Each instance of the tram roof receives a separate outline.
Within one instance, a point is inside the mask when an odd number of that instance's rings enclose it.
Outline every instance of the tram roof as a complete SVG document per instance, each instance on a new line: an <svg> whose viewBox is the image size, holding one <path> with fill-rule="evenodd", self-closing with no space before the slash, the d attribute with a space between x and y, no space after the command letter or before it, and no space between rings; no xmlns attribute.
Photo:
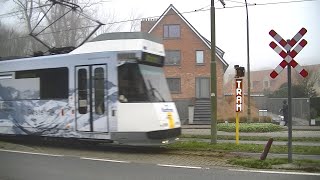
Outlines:
<svg viewBox="0 0 320 180"><path fill-rule="evenodd" d="M158 43L162 43L162 39L159 38L154 36L149 33L143 32L117 32L113 33L106 33L99 35L90 41L91 42L99 41L112 40L117 40L134 39L143 39L153 41Z"/></svg>
<svg viewBox="0 0 320 180"><path fill-rule="evenodd" d="M90 41L85 43L79 47L69 53L70 54L80 54L98 52L117 51L121 52L128 51L141 51L162 56L165 56L164 47L161 39L154 36L148 33L144 32L118 32L116 33L108 33L102 34Z"/></svg>

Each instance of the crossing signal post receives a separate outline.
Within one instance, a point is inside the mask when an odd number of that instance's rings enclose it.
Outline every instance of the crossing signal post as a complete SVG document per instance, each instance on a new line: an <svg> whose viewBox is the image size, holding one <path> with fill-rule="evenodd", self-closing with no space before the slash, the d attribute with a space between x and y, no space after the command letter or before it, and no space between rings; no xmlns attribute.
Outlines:
<svg viewBox="0 0 320 180"><path fill-rule="evenodd" d="M291 79L291 66L304 78L308 76L308 72L302 67L294 60L295 56L307 45L307 41L301 38L308 32L305 28L301 28L301 30L291 39L287 40L283 39L280 35L273 30L270 31L269 34L279 45L277 45L273 40L269 45L276 53L280 55L283 60L281 62L270 74L271 78L275 79L285 67L287 67L288 91L288 162L292 164L292 108Z"/></svg>
<svg viewBox="0 0 320 180"><path fill-rule="evenodd" d="M241 112L243 108L243 81L242 76L243 78L245 74L245 70L244 67L240 67L239 65L236 65L234 66L235 70L235 90L235 97L236 95L235 101L236 121L236 144L239 144L239 112Z"/></svg>
<svg viewBox="0 0 320 180"><path fill-rule="evenodd" d="M236 73L235 77L238 78L244 77L245 75L245 68L243 67L238 66L240 65L236 65L234 66Z"/></svg>

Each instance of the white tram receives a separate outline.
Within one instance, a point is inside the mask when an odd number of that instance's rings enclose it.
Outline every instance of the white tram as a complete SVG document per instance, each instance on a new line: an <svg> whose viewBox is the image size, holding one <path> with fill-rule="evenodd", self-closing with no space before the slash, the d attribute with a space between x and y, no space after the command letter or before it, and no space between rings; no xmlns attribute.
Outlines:
<svg viewBox="0 0 320 180"><path fill-rule="evenodd" d="M181 126L179 116L175 105L172 101L163 70L164 58L164 47L159 40L146 33L112 33L101 35L79 47L68 54L34 57L0 61L0 135L19 135L53 137L72 138L90 140L99 140L116 143L134 145L159 145L174 142L181 133Z"/></svg>

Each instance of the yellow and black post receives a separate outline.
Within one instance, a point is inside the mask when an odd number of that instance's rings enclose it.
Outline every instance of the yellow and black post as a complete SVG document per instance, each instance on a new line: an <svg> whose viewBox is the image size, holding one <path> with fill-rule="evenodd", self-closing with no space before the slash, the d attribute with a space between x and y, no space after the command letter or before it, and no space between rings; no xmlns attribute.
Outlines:
<svg viewBox="0 0 320 180"><path fill-rule="evenodd" d="M235 124L236 128L236 144L239 144L239 131L240 125L239 116L239 112L241 112L243 107L243 79L242 81L241 77L244 77L245 70L244 67L240 67L237 65L235 65L236 74L235 77L235 102L236 120Z"/></svg>

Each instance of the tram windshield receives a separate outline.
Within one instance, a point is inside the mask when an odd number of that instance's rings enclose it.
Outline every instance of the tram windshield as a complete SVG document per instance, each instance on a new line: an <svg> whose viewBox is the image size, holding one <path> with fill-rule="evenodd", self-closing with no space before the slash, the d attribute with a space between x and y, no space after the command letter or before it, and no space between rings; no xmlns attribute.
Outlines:
<svg viewBox="0 0 320 180"><path fill-rule="evenodd" d="M171 98L170 92L168 88L167 82L165 78L164 73L162 68L153 66L135 63L126 63L118 67L119 79L119 101L122 102L134 103L135 102L165 102L172 101Z"/></svg>

